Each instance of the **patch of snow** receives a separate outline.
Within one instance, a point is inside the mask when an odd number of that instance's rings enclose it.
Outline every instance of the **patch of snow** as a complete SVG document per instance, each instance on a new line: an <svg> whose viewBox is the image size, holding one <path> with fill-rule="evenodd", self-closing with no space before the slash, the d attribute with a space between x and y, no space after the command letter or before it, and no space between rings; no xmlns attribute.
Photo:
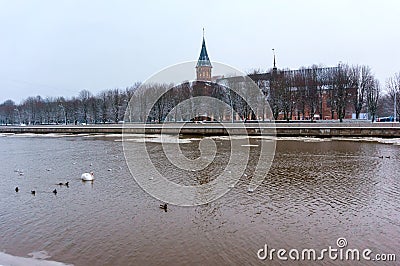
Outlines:
<svg viewBox="0 0 400 266"><path fill-rule="evenodd" d="M35 266L60 266L73 265L71 264L67 264L60 262L47 260L45 259L51 258L50 257L46 251L41 251L37 252L34 252L27 254L33 257L31 258L21 257L15 256L1 252L0 253L0 265L5 266L24 266L28 265Z"/></svg>

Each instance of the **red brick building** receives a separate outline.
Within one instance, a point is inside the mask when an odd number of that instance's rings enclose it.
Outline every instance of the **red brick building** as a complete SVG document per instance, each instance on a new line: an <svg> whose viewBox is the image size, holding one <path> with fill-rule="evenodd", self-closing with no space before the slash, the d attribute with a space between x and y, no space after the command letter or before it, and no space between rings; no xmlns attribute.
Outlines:
<svg viewBox="0 0 400 266"><path fill-rule="evenodd" d="M248 75L259 87L263 92L266 97L277 120L289 119L290 120L319 120L338 119L337 106L341 106L344 113L344 119L351 119L354 112L354 97L357 97L357 90L348 88L341 92L341 101L338 100L339 77L341 73L341 66L325 68L314 67L306 69L292 70L278 70L276 66L276 59L274 53L273 63L273 67L270 72L252 74ZM209 87L211 82L226 84L224 80L237 78L212 77L212 65L208 56L203 30L203 37L200 55L196 65L196 77L198 82L195 83L195 87L201 87L211 96L213 89ZM257 119L264 120L258 114L254 114Z"/></svg>

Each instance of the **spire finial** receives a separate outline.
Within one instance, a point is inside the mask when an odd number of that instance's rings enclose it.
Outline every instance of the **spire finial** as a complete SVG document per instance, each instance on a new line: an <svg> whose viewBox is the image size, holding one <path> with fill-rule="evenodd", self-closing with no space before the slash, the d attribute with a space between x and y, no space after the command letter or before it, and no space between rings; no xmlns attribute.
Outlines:
<svg viewBox="0 0 400 266"><path fill-rule="evenodd" d="M275 50L276 49L272 48L273 54L273 58L274 56L273 61L273 67L275 70L276 66L276 61L275 54Z"/></svg>
<svg viewBox="0 0 400 266"><path fill-rule="evenodd" d="M204 26L203 29L203 39L205 34Z"/></svg>

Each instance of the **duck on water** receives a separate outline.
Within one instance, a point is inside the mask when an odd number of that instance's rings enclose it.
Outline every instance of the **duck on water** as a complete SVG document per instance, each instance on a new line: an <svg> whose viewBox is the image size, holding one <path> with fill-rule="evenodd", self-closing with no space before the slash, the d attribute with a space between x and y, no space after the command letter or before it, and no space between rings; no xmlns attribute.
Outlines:
<svg viewBox="0 0 400 266"><path fill-rule="evenodd" d="M166 212L167 212L167 203L163 203L165 204L161 204L160 207L162 209Z"/></svg>

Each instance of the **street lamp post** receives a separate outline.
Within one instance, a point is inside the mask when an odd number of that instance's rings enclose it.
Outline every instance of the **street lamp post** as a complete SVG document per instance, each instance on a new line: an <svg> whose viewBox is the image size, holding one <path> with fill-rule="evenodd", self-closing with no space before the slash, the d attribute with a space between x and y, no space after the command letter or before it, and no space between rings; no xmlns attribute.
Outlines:
<svg viewBox="0 0 400 266"><path fill-rule="evenodd" d="M396 118L397 114L397 92L395 92L394 95L394 122L396 122L397 116Z"/></svg>
<svg viewBox="0 0 400 266"><path fill-rule="evenodd" d="M234 123L234 114L233 103L231 89L229 91L229 95L228 93L229 97L230 106L231 116L231 123Z"/></svg>
<svg viewBox="0 0 400 266"><path fill-rule="evenodd" d="M233 103L232 99L230 99L231 109L231 121L232 125L234 122L234 114Z"/></svg>

